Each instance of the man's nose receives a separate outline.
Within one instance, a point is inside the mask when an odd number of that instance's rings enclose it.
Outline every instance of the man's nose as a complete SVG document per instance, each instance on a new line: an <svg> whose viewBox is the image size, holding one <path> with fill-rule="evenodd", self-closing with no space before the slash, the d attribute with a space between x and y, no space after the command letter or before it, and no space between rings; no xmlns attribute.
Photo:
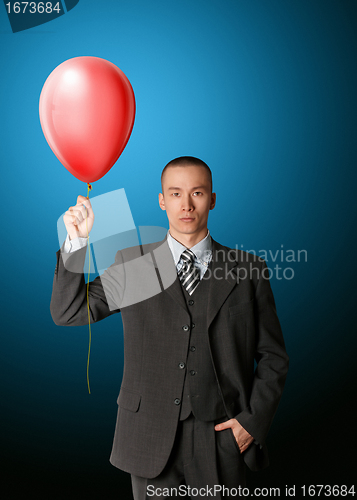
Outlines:
<svg viewBox="0 0 357 500"><path fill-rule="evenodd" d="M194 206L192 198L190 196L184 197L183 195L182 200L182 210L185 211L192 211L194 208Z"/></svg>

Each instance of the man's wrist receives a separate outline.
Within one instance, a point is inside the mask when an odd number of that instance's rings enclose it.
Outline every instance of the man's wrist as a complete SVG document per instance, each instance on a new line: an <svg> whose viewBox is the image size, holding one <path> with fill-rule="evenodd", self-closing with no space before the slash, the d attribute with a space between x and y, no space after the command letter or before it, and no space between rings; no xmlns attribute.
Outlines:
<svg viewBox="0 0 357 500"><path fill-rule="evenodd" d="M71 239L70 235L68 233L64 244L64 252L67 253L71 253L84 247L87 245L87 238L85 238L77 236L75 238Z"/></svg>

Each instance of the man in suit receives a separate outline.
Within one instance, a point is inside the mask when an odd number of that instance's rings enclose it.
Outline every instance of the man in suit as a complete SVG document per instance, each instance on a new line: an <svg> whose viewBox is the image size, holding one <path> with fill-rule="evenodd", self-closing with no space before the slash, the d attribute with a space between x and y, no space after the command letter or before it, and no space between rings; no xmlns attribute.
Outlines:
<svg viewBox="0 0 357 500"><path fill-rule="evenodd" d="M269 464L265 441L281 397L288 369L288 360L265 262L252 254L223 246L212 238L207 227L209 211L215 207L216 194L212 192L212 178L210 168L202 161L193 157L180 157L167 164L162 173L162 191L159 195L159 206L168 214L169 230L164 240L158 243L134 246L117 252L112 266L89 285L89 306L91 323L121 311L124 329L124 373L118 401L118 412L110 463L131 474L134 499L184 496L198 498L213 496L217 499L237 497L237 488L245 486L246 465L252 470L262 469ZM63 248L58 251L51 303L51 315L57 325L82 325L88 323L86 288L83 273L73 272L70 262L83 270L86 248L86 236L93 226L94 216L89 199L79 196L76 205L67 211L64 218L68 234Z"/></svg>

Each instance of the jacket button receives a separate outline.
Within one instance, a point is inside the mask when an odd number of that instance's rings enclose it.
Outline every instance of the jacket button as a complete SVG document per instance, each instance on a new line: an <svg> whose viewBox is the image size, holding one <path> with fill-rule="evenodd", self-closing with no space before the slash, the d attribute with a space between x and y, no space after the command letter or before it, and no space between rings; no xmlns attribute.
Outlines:
<svg viewBox="0 0 357 500"><path fill-rule="evenodd" d="M194 300L189 300L188 303L190 306L194 305Z"/></svg>
<svg viewBox="0 0 357 500"><path fill-rule="evenodd" d="M193 370L191 370L190 373L192 376L196 374L197 373Z"/></svg>
<svg viewBox="0 0 357 500"><path fill-rule="evenodd" d="M180 369L186 368L184 367L186 366L184 362L180 362L178 366L179 366Z"/></svg>
<svg viewBox="0 0 357 500"><path fill-rule="evenodd" d="M179 398L176 398L174 401L175 404L178 405L182 402L181 401Z"/></svg>
<svg viewBox="0 0 357 500"><path fill-rule="evenodd" d="M193 353L196 349L195 346L191 346L190 349Z"/></svg>
<svg viewBox="0 0 357 500"><path fill-rule="evenodd" d="M183 325L182 328L184 331L188 331L189 330L189 326L187 325Z"/></svg>

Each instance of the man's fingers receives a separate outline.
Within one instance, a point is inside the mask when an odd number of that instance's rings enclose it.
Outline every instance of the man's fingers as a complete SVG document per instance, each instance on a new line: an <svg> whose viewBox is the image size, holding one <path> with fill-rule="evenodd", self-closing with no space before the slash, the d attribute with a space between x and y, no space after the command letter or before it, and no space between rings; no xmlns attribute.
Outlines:
<svg viewBox="0 0 357 500"><path fill-rule="evenodd" d="M74 207L69 207L68 211L65 212L65 216L67 220L74 221L75 218L78 222L80 222L85 219L80 208Z"/></svg>
<svg viewBox="0 0 357 500"><path fill-rule="evenodd" d="M239 440L237 440L239 448L240 448L241 453L248 449L251 444L254 440L254 438L250 436L248 439L244 439L244 440L240 445L238 441Z"/></svg>
<svg viewBox="0 0 357 500"><path fill-rule="evenodd" d="M216 425L215 428L215 430L223 430L232 427L232 419L229 420Z"/></svg>
<svg viewBox="0 0 357 500"><path fill-rule="evenodd" d="M92 210L92 208L91 203L89 199L81 195L80 194L77 198L77 206L84 205L89 209Z"/></svg>
<svg viewBox="0 0 357 500"><path fill-rule="evenodd" d="M76 224L80 224L84 219L84 218L81 212L79 211L71 214L74 218L76 222Z"/></svg>
<svg viewBox="0 0 357 500"><path fill-rule="evenodd" d="M82 205L77 205L74 207L70 207L70 212L78 217L80 221L85 220L85 219L87 216L87 209ZM88 211L89 213L89 210Z"/></svg>
<svg viewBox="0 0 357 500"><path fill-rule="evenodd" d="M87 217L87 211L88 213L88 218L92 218L91 217L92 214L94 219L94 215L92 211L88 208L88 209L81 204L79 204L72 207L69 207L68 212L67 210L66 214L77 215L78 219L80 222L86 219Z"/></svg>
<svg viewBox="0 0 357 500"><path fill-rule="evenodd" d="M67 211L63 219L65 224L71 224L77 226L79 223L78 218L73 214Z"/></svg>

